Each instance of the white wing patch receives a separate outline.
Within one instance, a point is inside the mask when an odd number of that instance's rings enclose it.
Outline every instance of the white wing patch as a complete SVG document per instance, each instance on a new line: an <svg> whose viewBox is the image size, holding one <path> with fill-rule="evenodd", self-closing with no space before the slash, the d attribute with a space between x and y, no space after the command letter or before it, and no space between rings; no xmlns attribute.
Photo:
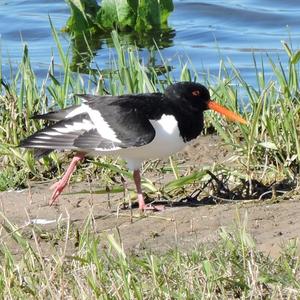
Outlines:
<svg viewBox="0 0 300 300"><path fill-rule="evenodd" d="M86 112L85 106L84 108L81 104L80 106L76 108L69 113L65 116L65 119L69 119L75 116L79 115L83 113L87 113Z"/></svg>
<svg viewBox="0 0 300 300"><path fill-rule="evenodd" d="M88 104L83 103L82 105L85 109L85 110L89 115L97 130L100 136L101 136L106 139L110 140L114 142L121 143L122 141L118 139L115 132L114 131L104 119L101 114L100 111L96 110L94 110L87 105Z"/></svg>
<svg viewBox="0 0 300 300"><path fill-rule="evenodd" d="M94 124L88 120L86 119L85 119L81 121L83 122L75 122L71 124L67 124L61 127L57 127L52 129L55 131L47 132L46 133L47 135L56 136L61 134L65 134L73 132L80 131L85 130L83 131L88 131L95 128Z"/></svg>

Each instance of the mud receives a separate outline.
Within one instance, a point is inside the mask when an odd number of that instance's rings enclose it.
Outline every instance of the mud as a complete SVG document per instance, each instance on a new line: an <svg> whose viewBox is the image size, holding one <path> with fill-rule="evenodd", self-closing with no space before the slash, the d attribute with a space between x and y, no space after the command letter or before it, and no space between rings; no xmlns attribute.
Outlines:
<svg viewBox="0 0 300 300"><path fill-rule="evenodd" d="M123 193L117 194L110 198L108 204L108 196L90 193L86 194L69 195L65 194L61 196L59 205L49 207L48 202L50 196L49 187L52 183L46 182L41 184L33 183L29 190L4 192L0 194L0 205L3 215L25 232L30 232L33 223L37 223L39 227L46 231L52 232L56 230L58 224L70 223L73 227L80 228L89 216L93 217L95 231L100 235L118 231L123 244L126 250L135 252L146 249L156 252L164 252L175 247L185 250L193 248L200 243L208 243L216 239L221 228L231 229L236 224L246 223L247 229L255 239L258 249L273 256L278 256L281 250L282 245L286 245L289 240L300 238L300 204L299 197L297 192L288 193L278 201L263 200L257 201L234 201L233 203L205 204L207 202L188 202L182 203L174 201L172 206L167 206L165 211L152 213L142 214L134 207L132 217L128 209L122 209ZM178 154L178 158L194 166L202 166L226 162L230 156L229 151L221 147L219 139L213 136L203 138L188 146L183 152ZM87 188L86 183L75 183L70 185L69 192L79 191L83 188ZM100 182L93 182L89 187L92 191L99 186ZM8 233L2 229L0 233L0 238L7 239Z"/></svg>

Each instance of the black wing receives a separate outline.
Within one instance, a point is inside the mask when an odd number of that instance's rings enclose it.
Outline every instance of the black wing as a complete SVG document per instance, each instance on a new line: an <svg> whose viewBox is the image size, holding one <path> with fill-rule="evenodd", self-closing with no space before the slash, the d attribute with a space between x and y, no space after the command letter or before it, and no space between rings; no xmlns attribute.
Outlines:
<svg viewBox="0 0 300 300"><path fill-rule="evenodd" d="M160 119L165 110L162 94L158 93L151 94L141 94L117 96L102 96L102 97L90 95L77 95L82 99L84 104L88 106L93 111L101 112L101 116L104 120L114 132L116 136L121 142L121 147L138 147L150 143L153 139L155 135L155 131L150 121ZM97 129L101 132L101 127Z"/></svg>
<svg viewBox="0 0 300 300"><path fill-rule="evenodd" d="M155 130L148 119L158 119L162 114L162 109L161 94L145 94L143 95L127 95L115 97L111 96L78 95L83 101L82 106L75 106L55 112L36 116L36 118L57 121L56 123L39 131L21 142L19 146L24 147L38 149L38 155L48 154L53 149L63 150L98 151L110 151L132 147L138 147L150 143L153 139L155 135ZM115 138L109 138L107 131L111 131ZM99 126L97 116L101 118L103 126Z"/></svg>
<svg viewBox="0 0 300 300"><path fill-rule="evenodd" d="M40 119L52 121L60 121L67 118L67 116L80 107L80 105L73 105L73 106L63 109L56 111L49 112L45 114L39 115L38 114L33 116L32 119Z"/></svg>
<svg viewBox="0 0 300 300"><path fill-rule="evenodd" d="M47 127L24 140L20 142L20 147L38 149L35 154L37 158L50 153L53 150L73 150L90 152L94 150L103 151L108 151L121 149L120 145L102 137L97 131L94 125L87 114L82 114L69 119L60 121L49 127Z"/></svg>

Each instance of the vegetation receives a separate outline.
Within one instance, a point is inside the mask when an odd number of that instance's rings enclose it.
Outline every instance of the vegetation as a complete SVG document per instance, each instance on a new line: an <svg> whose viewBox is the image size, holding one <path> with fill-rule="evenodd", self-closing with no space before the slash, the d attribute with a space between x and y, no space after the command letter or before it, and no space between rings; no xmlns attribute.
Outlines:
<svg viewBox="0 0 300 300"><path fill-rule="evenodd" d="M168 27L167 22L168 16L173 10L173 5L172 0L149 0L145 1L129 0L103 0L100 7L96 0L67 0L71 14L63 30L69 33L71 38L71 46L73 55L70 67L73 72L89 73L89 64L92 60L97 50L102 48L104 41L109 44L111 43L111 32L113 29L118 31L120 40L123 44L135 45L141 48L151 49L155 47L169 47L175 34L174 30Z"/></svg>
<svg viewBox="0 0 300 300"><path fill-rule="evenodd" d="M226 65L221 60L218 78L206 76L200 78L191 64L180 64L181 78L174 78L170 66L157 54L150 53L149 64L141 58L136 47L121 45L115 31L112 35L116 53L107 70L90 70L84 75L72 72L72 63L68 54L63 51L57 33L51 24L54 39L58 49L61 62L60 66L52 59L47 76L42 82L38 81L31 65L28 47L24 47L23 59L16 73L12 72L10 80L4 80L0 66L0 190L23 187L28 179L33 180L51 178L62 173L62 165L67 159L66 155L54 153L36 162L31 152L17 147L20 140L45 125L42 121L31 119L32 115L78 103L75 93L117 94L162 91L170 83L181 80L193 80L205 83L210 89L212 97L233 110L241 113L249 121L249 127L229 122L212 113L206 112L206 131L219 132L225 143L234 149L234 168L229 166L212 166L208 171L182 167L175 159L170 158L169 162L158 168L156 162L147 162L143 169L174 174L159 190L145 175L143 184L149 194L159 194L170 200L176 195L182 196L200 186L204 186L210 178L220 179L223 189L228 182L243 186L239 195L243 198L261 198L265 192L258 194L255 188L255 181L271 188L272 182L284 179L296 182L300 164L300 152L299 51L293 51L287 44L283 45L288 57L288 67L277 61L269 59L274 74L271 80L266 81L263 60L260 67L255 56L253 60L257 77L257 88L247 84L233 64ZM66 226L59 223L55 232L49 232L35 225L27 225L22 230L1 214L2 222L0 246L0 297L4 299L32 298L37 299L53 298L122 299L164 299L275 298L294 299L299 297L299 259L296 255L297 244L293 241L285 247L277 260L259 252L245 228L246 224L241 224L233 231L220 230L217 241L208 246L202 245L187 253L175 249L165 255L146 252L136 256L127 254L122 247L122 242L112 235L100 235L92 229L93 217L89 218L83 228L77 229L68 222ZM121 161L103 157L93 161L92 168L100 170L99 175L104 188L98 192L107 192L107 186L112 186L111 192L123 192L113 184L112 177L119 173L126 178L132 176ZM228 186L228 193L220 192L222 197L232 197ZM51 255L46 252L51 247Z"/></svg>
<svg viewBox="0 0 300 300"><path fill-rule="evenodd" d="M246 231L245 224L241 224L233 231L220 230L218 240L210 245L200 245L188 253L175 249L163 255L149 252L127 255L122 246L122 241L118 241L116 235L98 234L92 230L93 217L89 217L80 233L73 228L68 222L66 227L59 224L55 234L48 233L36 226L21 230L3 216L5 220L3 224L6 234L6 238L0 241L0 255L2 263L0 267L0 295L2 299L18 299L28 297L32 299L55 299L59 298L82 299L222 299L295 299L299 297L300 289L300 260L296 255L297 244L293 241L286 245L278 259L274 259L258 251L251 237ZM15 250L18 254L13 254L9 246L13 241L16 246ZM47 254L51 248L51 257Z"/></svg>
<svg viewBox="0 0 300 300"><path fill-rule="evenodd" d="M69 32L73 35L81 35L88 32L109 32L114 29L120 31L126 32L134 30L138 32L147 31L155 29L167 28L167 19L169 15L174 9L172 0L149 0L145 1L129 0L101 0L101 6L98 5L96 0L68 0L67 3L69 4L71 11L71 16L67 22L66 29Z"/></svg>
<svg viewBox="0 0 300 300"><path fill-rule="evenodd" d="M234 181L248 183L247 193L242 196L248 198L259 197L250 190L253 179L266 184L284 179L295 180L299 171L300 153L299 134L300 126L299 79L299 51L294 53L288 45L284 44L289 60L288 68L270 58L269 60L274 72L273 80L266 82L263 61L260 68L254 56L254 63L257 73L257 88L247 84L233 64L226 66L222 61L218 78L205 77L200 78L192 65L182 64L180 78L173 78L171 69L162 58L150 52L149 63L145 63L139 56L137 48L122 46L115 31L112 35L116 53L107 70L90 70L87 76L72 72L69 55L63 52L57 33L51 23L54 39L60 54L61 66L58 70L53 58L47 76L40 86L31 67L28 49L24 47L23 59L17 72L7 82L1 77L0 116L0 151L2 168L11 167L7 172L22 169L28 178L35 179L49 178L61 172L62 157L54 153L38 162L34 160L31 152L17 147L21 139L40 128L45 124L30 118L35 114L77 103L78 99L72 95L79 93L90 92L101 94L109 93L113 95L128 93L150 92L163 89L169 84L177 80L192 80L203 82L211 89L211 97L235 111L239 111L249 121L249 127L228 122L216 114L206 113L206 129L218 132L226 143L234 148L236 164L234 170L223 166L215 169ZM176 161L172 161L163 171L174 173L174 180L167 183L161 191L157 191L149 180L144 183L150 191L163 193L165 197L171 198L173 191L177 192L187 185L207 179L206 172L183 169L178 167ZM107 172L118 172L130 176L124 169L123 165L113 166L113 171L108 162ZM9 188L7 180L0 180L1 189ZM20 183L24 184L24 176L20 181L14 180L11 187L17 187Z"/></svg>

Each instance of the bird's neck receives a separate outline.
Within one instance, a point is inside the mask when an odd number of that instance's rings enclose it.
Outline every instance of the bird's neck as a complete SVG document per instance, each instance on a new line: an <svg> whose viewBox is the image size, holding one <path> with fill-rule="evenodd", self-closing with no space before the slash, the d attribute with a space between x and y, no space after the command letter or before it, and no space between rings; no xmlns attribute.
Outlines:
<svg viewBox="0 0 300 300"><path fill-rule="evenodd" d="M185 105L178 105L178 103L170 101L166 106L168 111L167 114L170 114L174 116L177 122L179 130L180 136L183 138L184 142L188 142L194 139L199 136L202 130L204 125L203 118L203 111L195 108L185 103Z"/></svg>
<svg viewBox="0 0 300 300"><path fill-rule="evenodd" d="M188 142L194 139L199 136L202 130L204 125L203 122L203 115L202 113L196 116L185 116L184 114L180 114L176 116L175 117L178 123L179 130L180 134L184 141L184 142Z"/></svg>

